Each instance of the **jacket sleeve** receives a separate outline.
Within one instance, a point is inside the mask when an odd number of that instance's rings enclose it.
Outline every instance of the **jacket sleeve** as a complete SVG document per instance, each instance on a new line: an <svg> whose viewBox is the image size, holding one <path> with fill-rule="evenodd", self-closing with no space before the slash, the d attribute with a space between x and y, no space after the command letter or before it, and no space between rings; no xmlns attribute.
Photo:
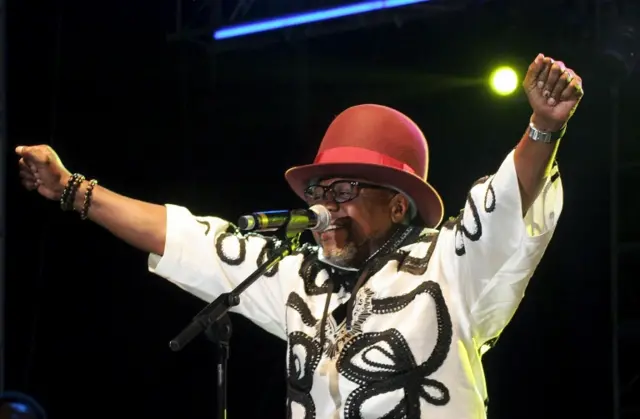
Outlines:
<svg viewBox="0 0 640 419"><path fill-rule="evenodd" d="M475 183L470 190L464 208L458 217L446 223L441 231L438 246L442 266L464 308L474 339L479 347L488 341L498 336L513 316L524 295L525 290L553 235L563 206L563 189L557 165L555 165L542 190L523 218L520 192L512 150L494 175L482 179Z"/></svg>
<svg viewBox="0 0 640 419"><path fill-rule="evenodd" d="M162 256L150 253L148 263L151 272L165 278L179 287L207 302L211 302L220 294L231 290L255 271L260 264L265 261L277 244L275 240L257 235L241 235L231 223L216 217L198 217L193 215L185 208L167 204L167 227L165 248ZM285 311L285 304L287 296L293 284L302 255L285 257L281 262L256 281L242 293L239 306L231 308L233 312L239 313L267 331L286 340ZM296 270L287 276L281 272Z"/></svg>

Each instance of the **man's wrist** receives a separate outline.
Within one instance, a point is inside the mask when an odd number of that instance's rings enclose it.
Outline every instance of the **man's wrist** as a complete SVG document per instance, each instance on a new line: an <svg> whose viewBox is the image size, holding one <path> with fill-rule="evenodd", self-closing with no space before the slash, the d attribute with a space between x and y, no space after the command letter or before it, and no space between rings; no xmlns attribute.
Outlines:
<svg viewBox="0 0 640 419"><path fill-rule="evenodd" d="M548 133L553 133L560 132L567 125L567 121L561 122L563 121L553 121L539 116L534 113L531 118L530 121L537 130Z"/></svg>

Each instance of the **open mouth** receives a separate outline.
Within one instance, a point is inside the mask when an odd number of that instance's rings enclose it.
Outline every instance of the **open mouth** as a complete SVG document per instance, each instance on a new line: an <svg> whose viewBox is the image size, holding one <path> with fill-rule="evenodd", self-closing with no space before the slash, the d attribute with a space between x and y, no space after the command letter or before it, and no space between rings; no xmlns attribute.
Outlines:
<svg viewBox="0 0 640 419"><path fill-rule="evenodd" d="M347 220L341 219L337 219L339 220L334 220L334 222L329 226L325 229L324 228L323 232L335 230L342 228L348 227L349 223Z"/></svg>
<svg viewBox="0 0 640 419"><path fill-rule="evenodd" d="M333 232L337 230L343 229L347 227L349 223L341 222L335 222L320 232L322 235Z"/></svg>
<svg viewBox="0 0 640 419"><path fill-rule="evenodd" d="M323 230L321 233L324 233L336 230L340 228L342 228L342 226L336 225L330 225L330 226Z"/></svg>

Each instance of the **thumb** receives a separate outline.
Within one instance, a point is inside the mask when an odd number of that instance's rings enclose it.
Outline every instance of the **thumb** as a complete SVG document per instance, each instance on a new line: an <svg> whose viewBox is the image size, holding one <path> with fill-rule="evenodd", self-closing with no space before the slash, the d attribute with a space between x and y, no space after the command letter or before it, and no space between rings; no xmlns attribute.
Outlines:
<svg viewBox="0 0 640 419"><path fill-rule="evenodd" d="M15 149L16 154L22 157L23 157L28 147L20 145L21 146L17 146Z"/></svg>
<svg viewBox="0 0 640 419"><path fill-rule="evenodd" d="M47 163L49 159L49 155L46 151L46 149L40 146L21 146L16 147L15 152L20 156L26 160L32 163L41 164Z"/></svg>

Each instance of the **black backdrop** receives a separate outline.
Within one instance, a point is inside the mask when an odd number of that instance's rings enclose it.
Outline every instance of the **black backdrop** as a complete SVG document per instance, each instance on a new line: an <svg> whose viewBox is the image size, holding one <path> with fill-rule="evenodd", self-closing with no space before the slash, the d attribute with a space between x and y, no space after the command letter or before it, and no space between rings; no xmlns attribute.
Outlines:
<svg viewBox="0 0 640 419"><path fill-rule="evenodd" d="M560 58L584 75L587 95L561 148L560 161L565 190L565 208L557 232L516 316L496 347L485 357L492 418L611 417L611 339L608 268L608 191L609 107L606 75L596 72L591 15L576 22L567 9L550 9L531 3L516 10L506 8L502 2L406 24L401 28L385 26L321 37L301 44L283 42L262 48L237 50L213 57L194 45L167 42L175 5L166 0L151 3L139 1L42 3L15 2L10 6L9 117L10 149L20 143L50 143L70 169L99 179L102 185L137 199L186 205L195 213L213 214L233 220L251 210L295 207L301 204L287 188L282 174L289 166L310 161L328 123L344 107L370 101L397 107L415 119L430 139L431 159L430 181L442 192L448 215L455 215L463 203L466 190L475 179L494 170L524 132L530 111L522 96L507 99L492 97L481 80L496 63L507 62L523 70L538 52ZM181 353L170 353L167 343L204 304L146 271L146 256L113 239L107 232L19 188L16 169L8 174L8 347L7 378L9 387L27 392L41 400L53 419L103 414L166 418L178 417L211 418L215 413L215 356L212 345L200 338ZM233 315L229 392L229 417L281 417L284 413L284 344L243 319ZM633 136L638 124L631 117L623 121L623 136ZM622 91L627 104L637 91L637 81ZM303 67L310 73L308 85L295 76ZM301 61L300 49L306 50L307 61Z"/></svg>

